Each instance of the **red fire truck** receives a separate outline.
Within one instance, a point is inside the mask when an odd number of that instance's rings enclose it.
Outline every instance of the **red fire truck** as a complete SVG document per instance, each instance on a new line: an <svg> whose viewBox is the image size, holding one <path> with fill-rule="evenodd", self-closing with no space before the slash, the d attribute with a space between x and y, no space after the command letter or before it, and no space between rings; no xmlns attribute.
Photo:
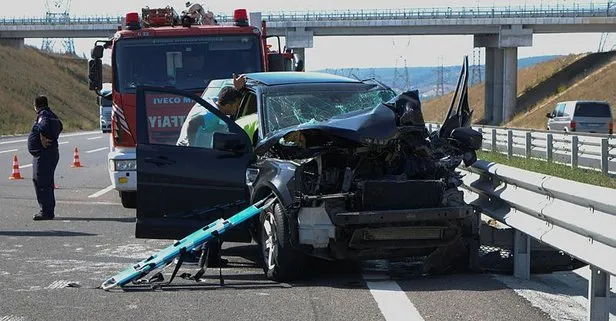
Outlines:
<svg viewBox="0 0 616 321"><path fill-rule="evenodd" d="M101 96L102 82L102 59L105 49L111 50L112 90L108 96L112 101L112 125L108 158L109 173L113 187L118 190L124 207L135 208L137 203L136 156L136 87L142 85L172 87L200 94L212 79L230 78L232 74L267 71L303 70L303 62L286 50L280 50L280 40L278 51L272 51L267 43L264 21L249 21L247 11L243 9L235 9L232 23L208 22L204 23L184 12L180 17L172 7L153 9L147 7L142 9L141 17L136 11L126 14L125 24L109 40L96 40L89 63L89 87ZM173 135L182 125L189 110L193 106L193 101L177 101L177 98L161 96L148 98L161 107L155 115L149 118L150 134L162 141L177 139Z"/></svg>

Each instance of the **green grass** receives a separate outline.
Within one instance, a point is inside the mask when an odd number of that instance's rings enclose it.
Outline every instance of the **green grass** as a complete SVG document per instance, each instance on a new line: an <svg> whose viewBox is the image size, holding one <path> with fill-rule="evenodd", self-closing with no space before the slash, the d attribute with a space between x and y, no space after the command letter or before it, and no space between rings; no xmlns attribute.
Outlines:
<svg viewBox="0 0 616 321"><path fill-rule="evenodd" d="M546 161L532 159L528 159L521 157L513 157L509 160L506 155L494 152L489 152L481 151L477 153L478 158L484 160L522 169L570 180L588 184L611 188L616 188L616 179L597 171L586 169L576 168L572 168L566 165L554 163L549 163Z"/></svg>
<svg viewBox="0 0 616 321"><path fill-rule="evenodd" d="M99 108L96 103L96 94L88 89L87 60L72 56L44 53L32 47L22 49L0 46L0 60L2 64L0 71L0 135L11 135L28 133L36 117L33 107L33 101L37 94L44 94L48 96L50 106L63 122L65 132L98 128ZM107 80L111 74L107 66L105 71Z"/></svg>

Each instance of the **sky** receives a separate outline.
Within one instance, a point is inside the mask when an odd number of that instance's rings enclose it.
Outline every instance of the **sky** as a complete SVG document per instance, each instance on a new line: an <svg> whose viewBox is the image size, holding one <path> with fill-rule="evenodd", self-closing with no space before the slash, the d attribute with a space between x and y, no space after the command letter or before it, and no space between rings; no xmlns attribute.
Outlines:
<svg viewBox="0 0 616 321"><path fill-rule="evenodd" d="M364 37L314 37L313 48L306 49L306 70L318 70L328 68L354 68L435 66L441 62L445 65L460 65L465 54L471 59L473 52L473 36L376 36ZM249 12L338 10L359 9L444 8L453 7L552 6L596 5L604 7L607 1L586 0L448 0L250 0L218 0L199 2L214 13L232 14L234 8L246 8ZM47 5L55 12L54 4L59 3L59 8L65 9L70 1L69 13L73 16L121 16L130 11L140 12L142 7L147 6L152 8L172 5L178 13L185 8L184 4L186 0L108 0L102 1L80 0L31 0L28 4L29 9L27 15L20 7L4 8L2 17L44 17ZM564 54L597 51L601 35L597 33L577 34L534 35L532 47L520 47L518 53L519 58L543 55ZM95 39L74 39L76 51L80 56L84 53L88 56ZM616 34L608 36L606 50L616 43ZM41 47L41 39L27 39L26 44ZM481 62L485 55L480 49ZM56 41L58 49L62 45Z"/></svg>

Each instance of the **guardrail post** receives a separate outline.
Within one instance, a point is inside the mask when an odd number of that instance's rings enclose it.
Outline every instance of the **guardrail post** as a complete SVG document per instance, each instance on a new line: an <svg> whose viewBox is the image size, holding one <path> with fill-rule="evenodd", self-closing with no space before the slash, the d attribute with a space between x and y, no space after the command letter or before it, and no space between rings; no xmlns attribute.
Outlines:
<svg viewBox="0 0 616 321"><path fill-rule="evenodd" d="M491 131L491 149L493 152L497 152L497 132L495 128L494 127Z"/></svg>
<svg viewBox="0 0 616 321"><path fill-rule="evenodd" d="M485 141L483 139L483 129L482 127L478 127L477 130L482 136L482 143L481 150L485 149L484 148L483 145Z"/></svg>
<svg viewBox="0 0 616 321"><path fill-rule="evenodd" d="M610 278L609 274L601 270L597 267L590 265L590 274L588 297L588 316L587 320L592 321L609 321L610 301Z"/></svg>
<svg viewBox="0 0 616 321"><path fill-rule="evenodd" d="M609 164L609 141L607 138L603 138L602 140L601 138L601 169L602 173L607 175L608 174Z"/></svg>
<svg viewBox="0 0 616 321"><path fill-rule="evenodd" d="M532 154L532 133L530 132L526 132L525 135L525 157L527 158L531 158Z"/></svg>
<svg viewBox="0 0 616 321"><path fill-rule="evenodd" d="M513 132L512 130L508 130L507 133L507 158L510 159L513 155Z"/></svg>
<svg viewBox="0 0 616 321"><path fill-rule="evenodd" d="M548 133L546 139L546 156L547 162L552 162L553 158L553 135L550 133Z"/></svg>
<svg viewBox="0 0 616 321"><path fill-rule="evenodd" d="M579 146L578 141L579 139L577 135L575 135L571 137L571 167L573 168L577 168L578 166L578 157L579 159L578 151L579 153L578 144Z"/></svg>
<svg viewBox="0 0 616 321"><path fill-rule="evenodd" d="M516 230L514 237L514 251L513 255L514 265L514 277L526 280L530 280L530 239L528 235Z"/></svg>

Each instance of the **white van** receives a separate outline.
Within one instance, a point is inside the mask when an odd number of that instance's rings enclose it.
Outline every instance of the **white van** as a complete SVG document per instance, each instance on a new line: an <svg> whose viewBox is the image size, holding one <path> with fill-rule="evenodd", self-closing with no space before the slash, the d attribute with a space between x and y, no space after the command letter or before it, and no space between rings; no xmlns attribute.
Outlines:
<svg viewBox="0 0 616 321"><path fill-rule="evenodd" d="M599 133L612 134L613 130L613 120L611 107L607 101L566 101L557 103L555 108L551 113L547 113L547 129L556 131L577 132Z"/></svg>
<svg viewBox="0 0 616 321"><path fill-rule="evenodd" d="M100 124L100 128L103 133L111 133L111 126L112 104L112 100L103 97L111 93L111 83L105 83L101 92L101 96L97 96L97 103L99 106Z"/></svg>

